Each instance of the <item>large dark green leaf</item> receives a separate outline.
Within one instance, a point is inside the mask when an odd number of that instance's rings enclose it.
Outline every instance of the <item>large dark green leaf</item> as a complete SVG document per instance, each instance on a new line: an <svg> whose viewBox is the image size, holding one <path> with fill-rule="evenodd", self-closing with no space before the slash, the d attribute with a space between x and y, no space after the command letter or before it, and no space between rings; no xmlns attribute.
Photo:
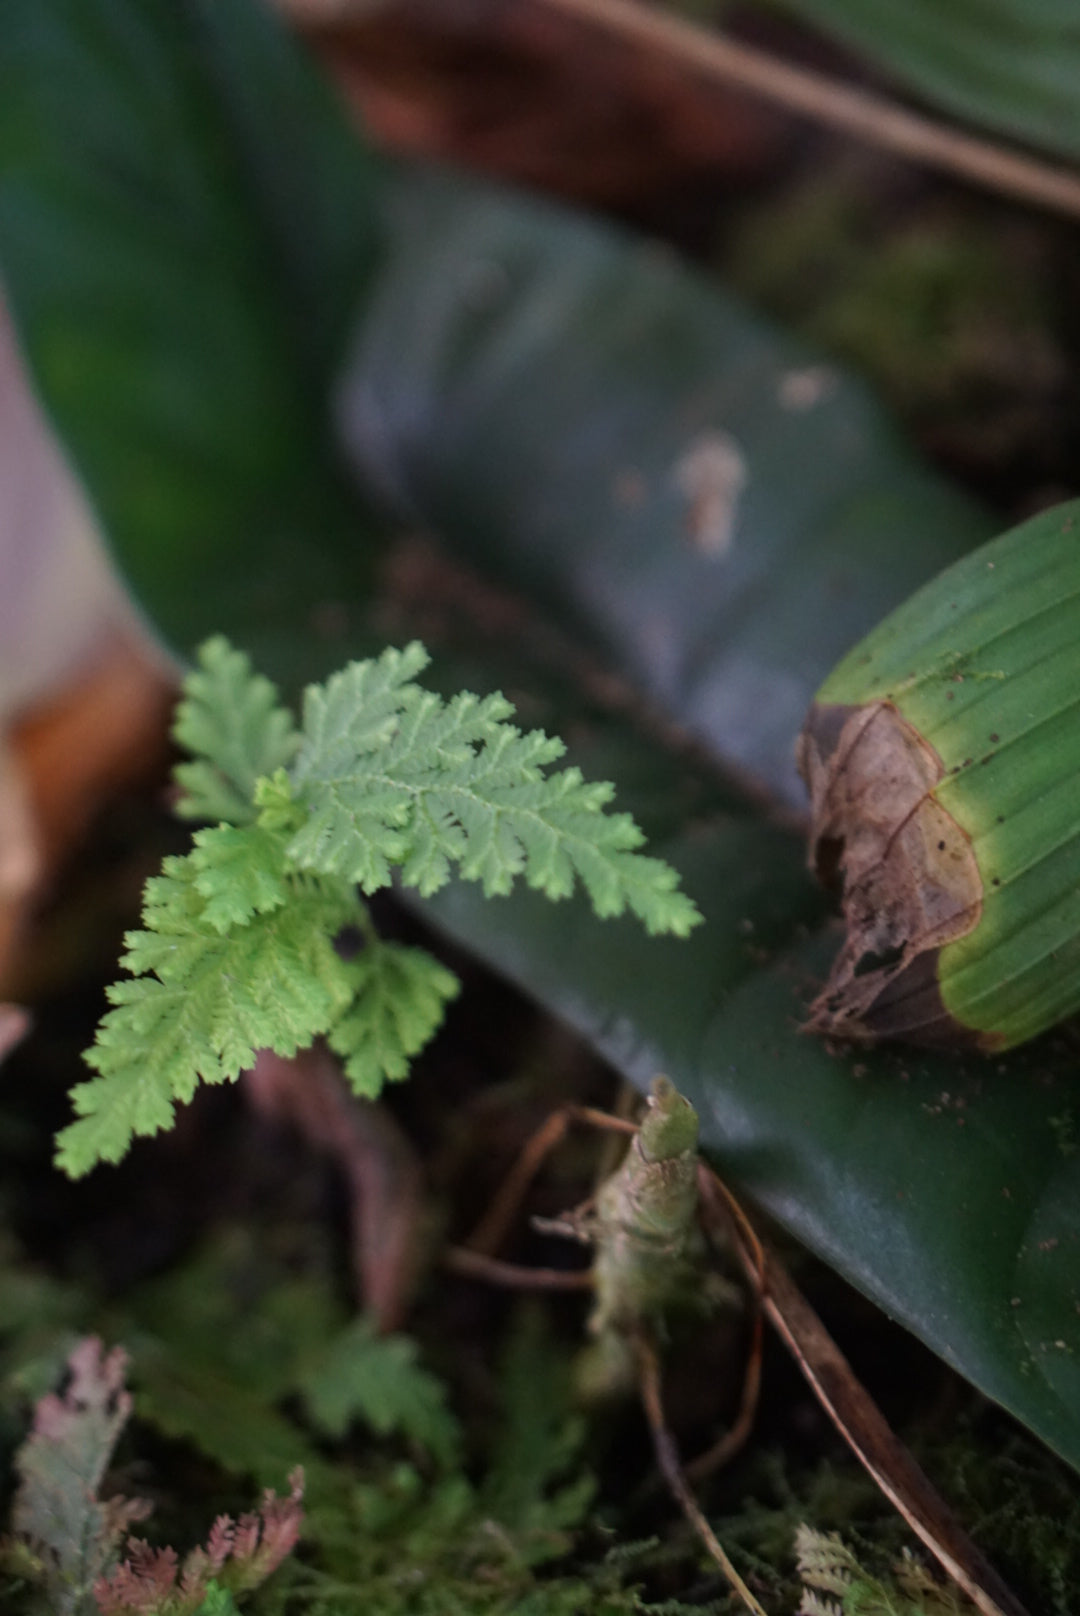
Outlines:
<svg viewBox="0 0 1080 1616"><path fill-rule="evenodd" d="M560 725L585 767L611 776L682 871L711 923L687 943L649 941L628 923L599 923L580 907L449 891L431 915L576 1025L639 1083L665 1067L701 1108L707 1140L727 1174L955 1364L1079 1464L1076 1164L1066 1058L1048 1046L994 1064L831 1053L796 1032L807 991L821 978L830 944L797 838L768 821L760 799L796 801L789 748L815 685L837 655L903 594L986 532L984 517L912 461L866 394L656 249L560 211L443 176L378 175L324 111L307 75L262 15L233 0L160 6L153 0L18 0L6 23L18 46L0 65L0 252L46 399L149 611L178 645L218 627L248 641L280 675L315 674L376 637L422 632L438 651L442 683L504 684L530 721ZM442 537L442 557L414 541L393 546L350 512L320 428L348 272L357 280L356 330L336 409L359 485ZM742 465L746 482L725 525L686 492L689 454L699 468ZM208 231L198 252L154 229L181 203ZM341 189L341 236L314 229L308 198ZM151 443L157 516L127 486ZM158 78L154 98L134 93L136 45ZM272 627L234 582L246 577L272 600ZM115 207L110 190L138 155L138 176ZM717 763L737 765L756 798L722 778ZM168 140L158 139L159 104L176 108ZM310 163L310 187L281 181Z"/></svg>
<svg viewBox="0 0 1080 1616"><path fill-rule="evenodd" d="M1080 78L1080 9L1070 0L927 0L782 0L782 4L857 48L888 73L952 112L1056 152L1080 158L1080 100L1075 89Z"/></svg>
<svg viewBox="0 0 1080 1616"><path fill-rule="evenodd" d="M455 552L529 598L633 679L635 686L723 757L793 803L805 801L794 771L793 743L816 685L841 653L913 584L987 532L981 516L910 460L862 391L650 243L629 241L553 207L424 177L395 189L384 269L373 285L339 401L344 436L362 473L452 540ZM737 456L744 476L724 553L702 546L687 476L709 477L709 454Z"/></svg>
<svg viewBox="0 0 1080 1616"><path fill-rule="evenodd" d="M325 379L376 249L373 160L348 142L317 78L300 72L288 40L235 5L193 0L167 4L50 2L5 8L0 49L0 225L16 320L45 399L121 553L153 555L150 611L166 601L190 618L212 599L222 622L258 623L260 636L352 588L367 587L359 538L371 520L344 487L328 433ZM326 535L322 547L305 543L312 533Z"/></svg>

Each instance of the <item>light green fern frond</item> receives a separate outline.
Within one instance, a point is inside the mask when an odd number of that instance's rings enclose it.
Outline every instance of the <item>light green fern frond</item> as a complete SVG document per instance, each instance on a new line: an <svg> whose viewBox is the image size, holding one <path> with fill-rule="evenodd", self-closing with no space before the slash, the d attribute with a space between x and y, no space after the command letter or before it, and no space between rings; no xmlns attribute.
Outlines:
<svg viewBox="0 0 1080 1616"><path fill-rule="evenodd" d="M234 926L247 924L254 915L268 913L287 903L290 891L286 872L289 868L283 835L261 823L241 826L223 824L195 832L191 861L195 887L202 900L202 920L222 934Z"/></svg>
<svg viewBox="0 0 1080 1616"><path fill-rule="evenodd" d="M381 1436L399 1433L421 1445L448 1467L458 1456L461 1439L460 1427L447 1406L445 1387L440 1381L419 1363L416 1341L403 1335L380 1336L370 1319L358 1319L344 1329L300 1380L300 1390L312 1418L329 1437L342 1438L354 1418L361 1419Z"/></svg>
<svg viewBox="0 0 1080 1616"><path fill-rule="evenodd" d="M898 1587L910 1602L914 1616L976 1616L975 1606L953 1585L946 1585L939 1581L905 1549L900 1561L893 1569Z"/></svg>
<svg viewBox="0 0 1080 1616"><path fill-rule="evenodd" d="M426 951L372 937L353 963L355 995L350 1007L329 1031L328 1040L332 1049L344 1058L346 1074L358 1095L377 1097L385 1081L407 1077L411 1058L426 1046L442 1021L446 1003L457 995L460 985L457 978Z"/></svg>
<svg viewBox="0 0 1080 1616"><path fill-rule="evenodd" d="M287 902L223 933L206 920L207 903L197 888L198 872L191 855L167 860L162 875L148 883L143 930L127 934L124 963L137 979L118 983L108 991L113 1008L104 1017L86 1062L100 1075L74 1089L71 1097L79 1119L59 1134L57 1163L73 1177L86 1172L99 1160L119 1161L135 1134L146 1135L172 1125L174 1103L190 1101L199 1081L214 1083L235 1079L263 1047L289 1056L327 1030L353 1001L356 969L334 950L334 937L359 915L359 907L347 889L304 876L287 876Z"/></svg>
<svg viewBox="0 0 1080 1616"><path fill-rule="evenodd" d="M294 757L299 741L292 716L279 702L277 689L268 679L253 672L249 658L218 635L201 646L198 667L188 675L172 729L176 742L194 755L194 761L178 765L174 775L183 792L175 810L184 818L244 824L252 818L255 781L261 776L270 775Z"/></svg>
<svg viewBox="0 0 1080 1616"><path fill-rule="evenodd" d="M588 1425L573 1404L572 1378L564 1349L550 1333L545 1314L528 1304L519 1310L500 1368L499 1391L503 1417L492 1448L490 1467L481 1489L481 1502L501 1524L537 1546L541 1557L551 1552L552 1540L582 1524L597 1489L594 1477L581 1468L580 1457Z"/></svg>
<svg viewBox="0 0 1080 1616"><path fill-rule="evenodd" d="M798 1616L975 1616L975 1608L954 1586L941 1583L906 1552L888 1581L870 1576L837 1534L820 1533L803 1524L796 1532L796 1555L803 1588Z"/></svg>
<svg viewBox="0 0 1080 1616"><path fill-rule="evenodd" d="M424 647L414 640L401 651L390 647L377 658L352 663L321 685L311 685L305 691L303 705L303 745L296 766L297 777L304 777L307 762L315 756L332 772L338 772L340 763L387 747L397 731L401 712L416 696L418 688L411 682L431 661Z"/></svg>
<svg viewBox="0 0 1080 1616"><path fill-rule="evenodd" d="M798 1611L797 1616L844 1616L844 1607L839 1601L822 1596L812 1589L804 1588Z"/></svg>
<svg viewBox="0 0 1080 1616"><path fill-rule="evenodd" d="M565 751L562 742L537 730L524 734L506 720L514 709L500 694L482 698L464 692L445 704L437 695L403 681L409 653L394 652L373 663L355 663L321 689L312 687L305 701L304 739L292 775L296 800L306 816L288 849L298 866L355 881L367 893L389 884L395 866L404 882L429 897L456 874L481 883L487 896L506 895L520 876L551 899L567 897L579 878L601 918L634 911L649 931L686 935L701 918L691 900L677 890L678 876L667 864L638 853L644 837L629 815L604 812L615 791L609 783L586 783L576 768L545 772ZM370 721L359 715L374 689L376 713Z"/></svg>
<svg viewBox="0 0 1080 1616"><path fill-rule="evenodd" d="M580 880L601 917L633 911L651 931L685 935L701 918L670 866L638 852L643 835L628 815L606 813L613 786L587 783L576 768L545 772L564 753L561 741L509 724L513 709L502 696L459 695L447 702L413 682L428 660L419 643L355 664L305 693L303 733L247 659L220 636L203 646L178 711L175 737L198 755L178 768L182 814L218 821L196 832L192 851L146 884L142 930L128 934L123 962L134 978L116 985L87 1062L98 1075L71 1094L78 1119L58 1137L58 1163L73 1177L124 1154L132 1138L170 1126L175 1104L190 1100L198 1083L235 1079L263 1047L287 1056L325 1035L357 1093L374 1098L386 1080L400 1079L435 1031L459 985L452 974L424 951L379 940L357 891L374 892L399 872L404 883L430 895L457 873L493 895L508 893L519 876L552 899L568 896ZM346 959L335 942L350 927L366 939L357 957Z"/></svg>
<svg viewBox="0 0 1080 1616"><path fill-rule="evenodd" d="M863 1574L857 1559L836 1533L824 1534L802 1524L797 1529L795 1546L799 1572L804 1584L803 1600L800 1609L800 1616L841 1616L843 1599L855 1577ZM826 1601L818 1598L821 1593L837 1597Z"/></svg>

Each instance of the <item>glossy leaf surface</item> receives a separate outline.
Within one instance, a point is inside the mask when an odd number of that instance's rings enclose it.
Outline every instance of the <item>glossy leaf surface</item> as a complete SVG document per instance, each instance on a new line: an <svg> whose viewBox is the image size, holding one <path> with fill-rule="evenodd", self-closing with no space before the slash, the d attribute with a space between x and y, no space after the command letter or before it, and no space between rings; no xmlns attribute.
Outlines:
<svg viewBox="0 0 1080 1616"><path fill-rule="evenodd" d="M153 589L144 602L167 635L166 604L191 619L212 603L216 622L259 626L251 647L270 639L285 664L296 623L328 599L367 587L369 514L344 487L328 431L325 380L375 252L374 159L342 139L342 128L315 75L302 73L287 37L232 0L80 5L80 0L23 5L5 10L0 70L0 250L18 331L45 402L120 554L150 556Z"/></svg>
<svg viewBox="0 0 1080 1616"><path fill-rule="evenodd" d="M223 628L285 683L318 675L378 642L426 638L442 689L504 687L526 722L561 732L590 776L608 777L683 876L709 921L687 941L650 940L628 921L598 922L574 901L550 906L530 893L489 903L464 887L449 888L427 912L570 1022L641 1084L665 1069L701 1110L706 1142L729 1177L970 1377L1080 1464L1080 1323L1074 1291L1080 1224L1071 1059L1047 1044L998 1063L961 1065L888 1052L837 1057L796 1030L833 945L796 836L770 822L762 802L799 802L790 749L811 694L837 657L916 584L988 532L984 517L912 460L866 393L656 248L558 210L442 176L374 173L361 149L321 111L290 126L280 107L311 105L312 83L265 15L232 0L161 8L142 0L18 0L18 83L0 66L0 251L42 389L148 612L177 646ZM339 426L364 501L374 491L441 543L395 542L351 511L315 422L336 381ZM327 338L301 354L281 333L326 326L317 302L322 260L334 307L346 264L356 270L356 330L343 381ZM152 224L177 203L178 175L195 214L216 220L213 253L154 250ZM310 163L312 194L341 194L346 250L332 251L278 175ZM155 98L137 95L120 68L148 50L161 81ZM268 396L292 400L303 432L263 431ZM101 191L139 155L138 196L117 209ZM127 484L150 442L157 517ZM218 332L215 347L193 344L193 301ZM275 316L240 320L234 362L229 309L246 302ZM158 103L178 108L169 142L154 145ZM303 243L306 279L285 274L295 243ZM89 299L95 309L92 343L78 329ZM212 412L205 458L191 451ZM53 118L66 96L80 116ZM221 374L236 393L220 410Z"/></svg>

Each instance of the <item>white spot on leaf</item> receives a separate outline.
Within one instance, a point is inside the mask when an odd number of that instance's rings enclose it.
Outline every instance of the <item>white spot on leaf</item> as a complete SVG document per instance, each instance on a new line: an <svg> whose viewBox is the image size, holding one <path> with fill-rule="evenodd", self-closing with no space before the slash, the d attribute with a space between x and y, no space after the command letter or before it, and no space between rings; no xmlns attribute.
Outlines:
<svg viewBox="0 0 1080 1616"><path fill-rule="evenodd" d="M706 556L720 559L731 549L739 500L747 480L746 462L741 448L731 436L718 430L701 435L692 442L675 464L673 478L676 488L688 500L687 525L691 543Z"/></svg>
<svg viewBox="0 0 1080 1616"><path fill-rule="evenodd" d="M793 411L802 411L812 408L821 402L835 389L836 375L828 366L819 365L786 372L781 378L778 389L778 398L782 408Z"/></svg>

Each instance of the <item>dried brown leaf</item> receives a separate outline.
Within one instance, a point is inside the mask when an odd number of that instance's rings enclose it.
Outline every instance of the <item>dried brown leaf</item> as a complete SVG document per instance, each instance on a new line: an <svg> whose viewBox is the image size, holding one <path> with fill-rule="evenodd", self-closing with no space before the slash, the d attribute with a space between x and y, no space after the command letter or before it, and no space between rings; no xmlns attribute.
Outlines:
<svg viewBox="0 0 1080 1616"><path fill-rule="evenodd" d="M863 706L815 705L810 714L799 743L798 762L811 794L811 863L826 884L842 878L846 939L825 988L811 1008L811 1031L871 1041L895 1035L926 1044L971 1045L977 1035L957 1023L942 1003L936 968L939 949L976 927L982 912L982 881L969 837L937 800L933 791L946 772L936 752L888 701L876 701Z"/></svg>

